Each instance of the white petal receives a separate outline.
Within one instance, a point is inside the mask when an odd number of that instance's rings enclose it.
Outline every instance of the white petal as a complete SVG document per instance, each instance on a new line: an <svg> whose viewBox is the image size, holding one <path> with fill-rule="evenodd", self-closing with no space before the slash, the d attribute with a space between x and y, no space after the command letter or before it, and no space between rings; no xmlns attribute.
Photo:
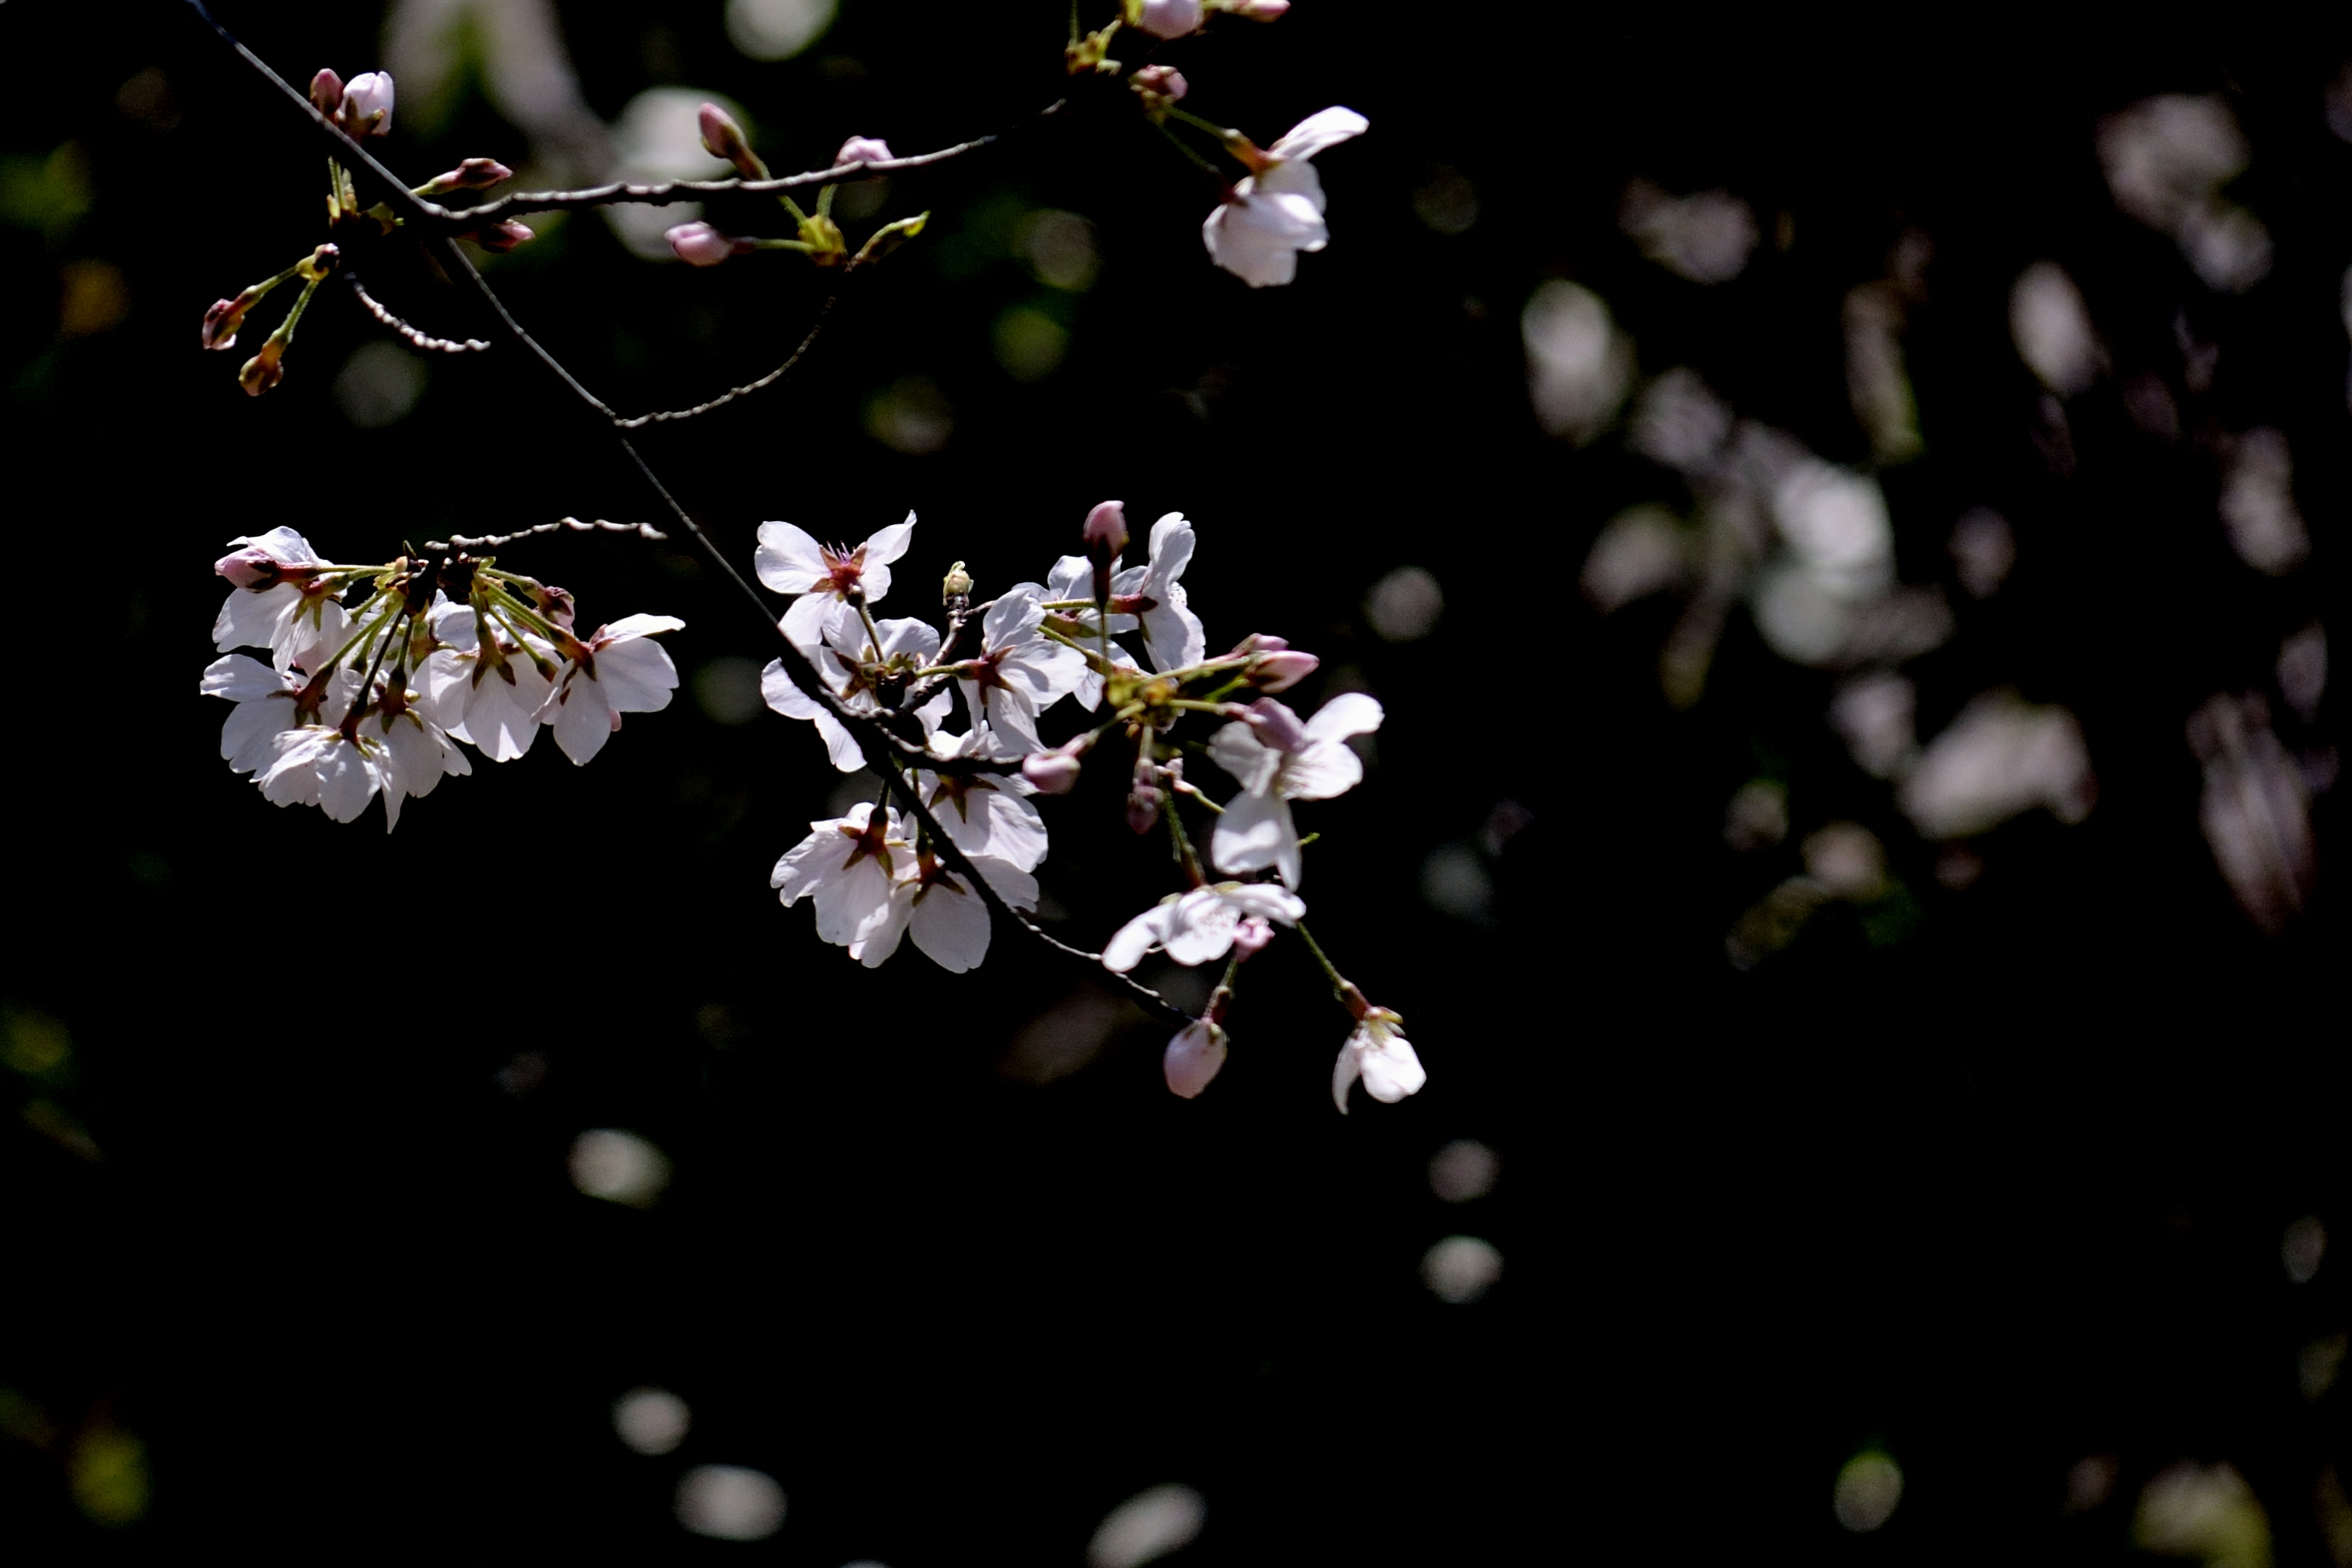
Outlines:
<svg viewBox="0 0 2352 1568"><path fill-rule="evenodd" d="M1369 128L1369 120L1357 111L1335 105L1311 115L1280 137L1268 151L1272 156L1297 161L1310 159L1330 147L1365 132Z"/></svg>
<svg viewBox="0 0 2352 1568"><path fill-rule="evenodd" d="M596 678L608 706L617 713L653 712L666 708L679 680L676 667L667 651L654 642L635 640L604 647L595 653Z"/></svg>
<svg viewBox="0 0 2352 1568"><path fill-rule="evenodd" d="M1211 844L1213 861L1222 871L1239 873L1282 867L1288 886L1297 887L1299 857L1294 820L1286 801L1273 793L1236 795L1215 821Z"/></svg>
<svg viewBox="0 0 2352 1568"><path fill-rule="evenodd" d="M1175 904L1171 901L1146 912L1123 925L1106 946L1101 960L1105 967L1115 972L1125 972L1132 969L1151 948L1159 944Z"/></svg>
<svg viewBox="0 0 2352 1568"><path fill-rule="evenodd" d="M755 556L755 571L761 581L773 591L785 593L804 593L827 576L820 545L809 533L784 521L762 522L758 531L758 547Z"/></svg>
<svg viewBox="0 0 2352 1568"><path fill-rule="evenodd" d="M989 946L991 925L988 908L978 894L950 877L929 887L914 905L908 930L917 946L940 967L952 973L967 972L983 961Z"/></svg>
<svg viewBox="0 0 2352 1568"><path fill-rule="evenodd" d="M553 716L552 726L557 744L576 765L584 765L599 753L617 726L617 718L604 704L596 683L575 672L562 694L562 699Z"/></svg>

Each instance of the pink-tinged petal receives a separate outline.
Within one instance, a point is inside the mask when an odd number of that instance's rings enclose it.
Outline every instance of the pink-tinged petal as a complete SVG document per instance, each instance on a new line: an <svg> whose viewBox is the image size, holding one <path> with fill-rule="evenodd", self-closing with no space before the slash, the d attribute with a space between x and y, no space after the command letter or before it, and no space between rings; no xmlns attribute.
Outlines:
<svg viewBox="0 0 2352 1568"><path fill-rule="evenodd" d="M638 639L663 632L682 630L686 624L682 620L673 616L636 613L610 623L600 630L594 641L600 646Z"/></svg>
<svg viewBox="0 0 2352 1568"><path fill-rule="evenodd" d="M1220 890L1226 900L1248 915L1294 925L1304 917L1307 908L1302 898L1280 886L1264 883L1227 884Z"/></svg>
<svg viewBox="0 0 2352 1568"><path fill-rule="evenodd" d="M595 683L575 673L562 692L551 722L557 744L576 765L583 766L600 752L616 727L617 716L605 706Z"/></svg>
<svg viewBox="0 0 2352 1568"><path fill-rule="evenodd" d="M1163 1053L1163 1074L1170 1091L1187 1099L1196 1097L1216 1075L1228 1056L1225 1032L1217 1025L1203 1019L1192 1023L1171 1040Z"/></svg>
<svg viewBox="0 0 2352 1568"><path fill-rule="evenodd" d="M608 706L617 713L647 713L658 711L667 706L679 680L676 666L664 648L651 641L636 640L604 647L594 655L597 679Z"/></svg>
<svg viewBox="0 0 2352 1568"><path fill-rule="evenodd" d="M799 527L781 521L762 522L758 531L758 547L755 556L755 571L761 581L772 590L784 593L805 593L828 576L818 540Z"/></svg>
<svg viewBox="0 0 2352 1568"><path fill-rule="evenodd" d="M919 949L950 973L965 973L984 961L992 934L989 912L982 898L950 876L928 887L913 905L908 932Z"/></svg>
<svg viewBox="0 0 2352 1568"><path fill-rule="evenodd" d="M1211 759L1235 779L1246 794L1266 794L1282 759L1280 753L1265 745L1250 724L1236 722L1221 727L1212 737L1208 747Z"/></svg>
<svg viewBox="0 0 2352 1568"><path fill-rule="evenodd" d="M1312 165L1302 161L1283 163L1256 178L1253 188L1256 202L1272 204L1267 218L1273 223L1297 230L1303 248L1318 249L1328 235L1322 221L1328 202L1319 174Z"/></svg>
<svg viewBox="0 0 2352 1568"><path fill-rule="evenodd" d="M1316 112L1280 137L1268 151L1271 155L1291 161L1306 161L1340 142L1364 133L1369 128L1369 120L1356 110L1336 106Z"/></svg>
<svg viewBox="0 0 2352 1568"><path fill-rule="evenodd" d="M1106 946L1101 960L1106 968L1123 973L1132 969L1152 947L1160 944L1176 904L1172 900L1140 915L1123 925Z"/></svg>
<svg viewBox="0 0 2352 1568"><path fill-rule="evenodd" d="M1307 723L1305 732L1308 741L1335 741L1377 731L1385 717L1381 703L1368 695L1351 691L1331 698Z"/></svg>
<svg viewBox="0 0 2352 1568"><path fill-rule="evenodd" d="M1216 820L1212 837L1212 856L1217 867L1232 873L1280 868L1289 886L1297 886L1298 853L1296 831L1289 807L1279 796L1270 793L1236 795Z"/></svg>
<svg viewBox="0 0 2352 1568"><path fill-rule="evenodd" d="M1334 1103L1341 1114L1348 1113L1349 1091L1360 1074L1361 1067L1352 1039L1349 1044L1343 1045L1335 1063L1332 1083Z"/></svg>

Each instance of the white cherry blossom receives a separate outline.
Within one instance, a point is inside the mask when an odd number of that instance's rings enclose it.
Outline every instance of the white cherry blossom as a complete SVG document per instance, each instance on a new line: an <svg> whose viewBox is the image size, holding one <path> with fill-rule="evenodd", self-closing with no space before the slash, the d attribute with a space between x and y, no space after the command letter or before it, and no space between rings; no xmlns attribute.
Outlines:
<svg viewBox="0 0 2352 1568"><path fill-rule="evenodd" d="M891 583L890 565L903 556L909 545L916 516L910 511L903 522L882 528L853 549L824 546L803 528L779 520L761 524L754 568L761 581L774 591L799 595L780 623L789 642L811 651L824 642L827 612L859 592L868 606L880 601Z"/></svg>
<svg viewBox="0 0 2352 1568"><path fill-rule="evenodd" d="M883 711L877 694L864 671L872 666L888 667L903 677L929 665L940 644L940 632L928 622L913 618L882 620L875 624L881 638L878 647L866 637L864 621L845 608L824 628L824 642L808 651L826 685L853 714L874 715ZM761 694L768 706L785 716L814 722L836 768L852 773L867 765L856 737L818 700L802 690L777 659L770 661L761 673ZM935 730L952 706L952 693L943 681L939 690L912 711L927 735Z"/></svg>
<svg viewBox="0 0 2352 1568"><path fill-rule="evenodd" d="M348 634L349 617L340 601L343 590L339 580L320 575L328 565L299 533L287 526L256 536L241 536L228 541L235 552L215 563L215 572L235 584L215 622L213 632L216 647L223 652L244 646L268 648L278 668L309 664L320 653L332 653Z"/></svg>
<svg viewBox="0 0 2352 1568"><path fill-rule="evenodd" d="M1203 240L1213 262L1256 287L1290 284L1296 276L1297 252L1322 250L1329 237L1323 215L1326 203L1319 178L1309 161L1320 152L1369 130L1368 120L1352 110L1334 106L1309 117L1276 141L1265 155L1272 166L1237 183L1231 199L1216 207L1203 224Z"/></svg>
<svg viewBox="0 0 2352 1568"><path fill-rule="evenodd" d="M556 743L575 764L583 765L600 751L625 713L658 711L667 706L678 682L677 669L664 648L649 640L656 633L681 629L685 623L676 617L636 614L600 628L565 665L539 715L553 727Z"/></svg>
<svg viewBox="0 0 2352 1568"><path fill-rule="evenodd" d="M1289 800L1328 799L1345 792L1362 778L1361 762L1345 742L1349 737L1377 730L1384 716L1379 702L1362 693L1337 696L1303 725L1288 706L1265 697L1252 706L1250 720L1225 725L1210 739L1210 756L1243 787L1217 820L1211 841L1211 856L1219 869L1237 873L1273 868L1294 889L1299 883L1304 865Z"/></svg>
<svg viewBox="0 0 2352 1568"><path fill-rule="evenodd" d="M1193 967L1225 956L1234 945L1237 928L1246 917L1256 916L1285 925L1296 925L1306 914L1306 905L1296 894L1276 884L1228 882L1204 886L1169 899L1123 925L1106 946L1101 962L1113 972L1130 971L1147 953L1158 948L1177 963Z"/></svg>
<svg viewBox="0 0 2352 1568"><path fill-rule="evenodd" d="M271 803L314 805L336 821L352 821L380 791L384 797L387 832L396 825L402 791L396 779L386 789L392 768L391 749L381 737L362 733L348 737L337 727L312 722L272 736L273 758L255 780Z"/></svg>
<svg viewBox="0 0 2352 1568"><path fill-rule="evenodd" d="M933 961L953 974L975 968L985 957L991 935L990 908L973 888L929 854L901 851L887 901L878 916L866 925L849 946L849 955L869 968L877 967L894 954L903 935ZM1028 873L994 856L976 855L968 857L994 891L1015 909L1029 910L1036 906L1037 884Z"/></svg>
<svg viewBox="0 0 2352 1568"><path fill-rule="evenodd" d="M552 682L541 666L555 667L553 648L533 636L519 643L499 630L483 640L477 612L461 605L436 624L436 635L441 643L419 667L415 680L432 715L456 737L467 741L493 761L509 761L526 754L542 727L541 715L552 691Z"/></svg>
<svg viewBox="0 0 2352 1568"><path fill-rule="evenodd" d="M246 655L232 653L217 659L205 669L199 689L203 695L225 697L236 705L224 725L221 753L236 773L251 773L275 760L275 737L300 727L311 716L298 713L297 699L309 682L299 672L274 669ZM338 695L345 704L355 682L345 680Z"/></svg>
<svg viewBox="0 0 2352 1568"><path fill-rule="evenodd" d="M1393 1103L1421 1090L1428 1077L1411 1043L1403 1036L1401 1018L1385 1009L1370 1009L1344 1044L1335 1063L1332 1095L1339 1112L1347 1113L1349 1089L1360 1078L1367 1092L1379 1102Z"/></svg>
<svg viewBox="0 0 2352 1568"><path fill-rule="evenodd" d="M1035 727L1037 716L1076 687L1087 668L1083 655L1044 634L1043 589L1034 582L1016 584L998 596L983 621L982 653L957 665L957 675L975 727L984 724L1015 756L1042 748Z"/></svg>
<svg viewBox="0 0 2352 1568"><path fill-rule="evenodd" d="M858 942L887 916L900 857L912 859L895 812L884 808L877 821L874 804L862 802L842 818L811 821L811 834L778 861L770 882L787 908L804 897L813 900L817 936L825 942L845 946Z"/></svg>
<svg viewBox="0 0 2352 1568"><path fill-rule="evenodd" d="M984 856L1000 860L1024 873L1031 871L1045 857L1048 835L1040 812L1027 798L1036 789L1020 775L953 775L919 769L915 788L950 840L975 859ZM1010 759L988 729L978 727L960 737L935 732L928 738L930 753L943 760L967 758Z"/></svg>
<svg viewBox="0 0 2352 1568"><path fill-rule="evenodd" d="M1165 673L1200 664L1205 654L1205 633L1201 619L1190 610L1187 592L1180 580L1193 554L1196 541L1193 527L1181 513L1171 513L1155 521L1150 534L1149 563L1119 573L1113 582L1113 610L1137 614L1154 670Z"/></svg>

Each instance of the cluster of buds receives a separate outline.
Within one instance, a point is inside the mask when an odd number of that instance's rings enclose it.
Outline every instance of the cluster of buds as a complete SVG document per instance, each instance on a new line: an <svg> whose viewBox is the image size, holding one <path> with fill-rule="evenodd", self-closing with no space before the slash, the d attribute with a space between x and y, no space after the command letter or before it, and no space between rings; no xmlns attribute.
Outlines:
<svg viewBox="0 0 2352 1568"><path fill-rule="evenodd" d="M445 776L471 773L464 743L495 762L522 757L544 726L575 764L595 757L626 714L665 708L678 679L668 655L650 636L683 626L673 617L634 615L580 635L569 594L461 553L358 567L326 562L294 528L236 539L214 570L232 586L213 629L218 649L264 649L269 662L229 652L205 669L200 690L236 705L223 729L222 756L275 803L316 805L336 821L352 821L380 795L388 830L396 824L403 799L428 794ZM346 603L352 589L366 589L356 606Z"/></svg>
<svg viewBox="0 0 2352 1568"><path fill-rule="evenodd" d="M762 238L726 234L708 222L697 221L672 226L664 235L674 254L693 267L709 267L759 249L793 250L806 256L816 266L833 267L867 264L922 232L930 214L925 213L880 226L852 257L845 236L832 214L837 180L822 185L814 211L804 211L787 192L777 192L778 203L794 223L791 238ZM705 151L730 163L744 180L761 181L771 178L770 170L752 148L740 125L718 104L705 102L698 114ZM837 152L834 166L850 179L859 165L890 162L895 155L882 140L852 135Z"/></svg>
<svg viewBox="0 0 2352 1568"><path fill-rule="evenodd" d="M335 272L342 256L338 244L323 243L301 260L206 309L201 339L205 350L225 350L234 347L247 312L280 285L299 277L304 287L282 323L240 368L239 385L249 395L257 396L276 387L283 379L283 360L301 317L320 284ZM311 80L309 98L320 113L357 140L389 134L394 95L393 78L386 72L364 72L347 84L331 69L320 69ZM391 233L401 222L384 203L362 208L351 173L340 162L330 160L327 214L330 230L353 225L361 235ZM512 178L512 170L493 158L472 157L413 190L415 195L428 197L457 190L484 191ZM533 231L519 222L504 220L465 232L489 251L507 252L533 237Z"/></svg>
<svg viewBox="0 0 2352 1568"><path fill-rule="evenodd" d="M1363 777L1349 740L1381 726L1381 706L1365 693L1341 693L1305 718L1277 698L1317 671L1316 656L1260 632L1213 656L1182 579L1197 545L1194 524L1174 512L1153 524L1143 564L1124 563L1130 537L1120 502L1095 507L1080 531L1082 552L1060 557L1042 575L978 600L975 576L959 560L941 583L942 622L877 615L917 525L912 515L853 546L826 545L789 522L762 524L755 566L763 584L795 597L780 627L823 690L808 690L780 658L763 672L762 695L777 713L812 724L843 772L873 767L898 775L845 816L820 821L778 861L771 881L785 905L812 902L817 933L870 967L887 959L906 935L932 959L959 973L983 961L990 931L978 891L945 863L936 832L1014 910L1034 909L1049 836L1036 797L1069 793L1092 755L1108 748L1127 779L1126 821L1139 833L1165 825L1181 886L1120 927L1099 956L1106 969L1126 975L1155 951L1178 965L1226 964L1209 1012L1170 1043L1169 1086L1188 1098L1205 1087L1230 1048L1224 1024L1240 964L1289 928L1297 930L1358 1025L1341 1056L1341 1091L1360 1078L1378 1099L1395 1100L1419 1087L1419 1065L1391 1014L1370 1009L1305 931L1304 850L1293 804L1341 795ZM1090 716L1078 735L1051 747L1040 736L1046 715L1066 698ZM1188 748L1221 769L1236 788L1220 803L1185 775ZM877 727L898 737L910 756L883 756L854 727ZM890 803L896 787L926 810L904 814ZM1188 810L1204 815L1205 846L1184 822Z"/></svg>

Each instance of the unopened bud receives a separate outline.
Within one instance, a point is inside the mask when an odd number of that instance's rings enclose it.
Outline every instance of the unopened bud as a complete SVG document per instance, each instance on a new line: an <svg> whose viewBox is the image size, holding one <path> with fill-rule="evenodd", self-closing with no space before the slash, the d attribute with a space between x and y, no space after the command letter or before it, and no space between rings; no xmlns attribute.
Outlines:
<svg viewBox="0 0 2352 1568"><path fill-rule="evenodd" d="M534 601L541 615L553 625L568 630L572 627L575 616L574 600L569 591L558 587L543 585L533 591Z"/></svg>
<svg viewBox="0 0 2352 1568"><path fill-rule="evenodd" d="M1285 651L1267 654L1255 661L1248 668L1248 676L1255 685L1269 694L1286 691L1319 667L1319 659L1313 654L1296 651Z"/></svg>
<svg viewBox="0 0 2352 1568"><path fill-rule="evenodd" d="M1076 785L1081 771L1080 758L1067 747L1059 747L1029 754L1022 759L1022 776L1041 793L1055 795L1066 794Z"/></svg>
<svg viewBox="0 0 2352 1568"><path fill-rule="evenodd" d="M1233 15L1262 22L1271 22L1279 18L1289 9L1291 0L1223 0L1222 8Z"/></svg>
<svg viewBox="0 0 2352 1568"><path fill-rule="evenodd" d="M729 162L746 179L767 179L768 170L751 147L739 123L716 103L704 102L698 112L703 146L714 156Z"/></svg>
<svg viewBox="0 0 2352 1568"><path fill-rule="evenodd" d="M1234 929L1234 949L1238 960L1246 960L1265 949L1273 940L1275 933L1271 923L1262 916L1245 916Z"/></svg>
<svg viewBox="0 0 2352 1568"><path fill-rule="evenodd" d="M1228 1053L1226 1032L1216 1023L1204 1019L1194 1021L1171 1039L1163 1054L1163 1072L1169 1089L1177 1095L1189 1099L1201 1093L1222 1068Z"/></svg>
<svg viewBox="0 0 2352 1568"><path fill-rule="evenodd" d="M352 136L361 138L389 133L394 95L393 79L387 72L364 72L346 85L336 118Z"/></svg>
<svg viewBox="0 0 2352 1568"><path fill-rule="evenodd" d="M690 265L700 267L713 267L752 248L750 243L726 235L707 223L698 221L671 227L664 235L675 255Z"/></svg>
<svg viewBox="0 0 2352 1568"><path fill-rule="evenodd" d="M509 252L534 237L534 230L516 220L504 220L466 233L487 251L502 254Z"/></svg>
<svg viewBox="0 0 2352 1568"><path fill-rule="evenodd" d="M1202 25L1203 9L1202 0L1141 0L1139 6L1131 6L1129 15L1140 30L1164 39L1181 37L1198 30Z"/></svg>
<svg viewBox="0 0 2352 1568"><path fill-rule="evenodd" d="M1129 79L1130 89L1142 96L1150 107L1160 109L1181 99L1188 94L1188 85L1182 75L1171 67L1155 65L1144 67L1133 73Z"/></svg>
<svg viewBox="0 0 2352 1568"><path fill-rule="evenodd" d="M310 101L321 114L332 116L341 106L344 94L343 82L332 69L322 68L314 77L309 89Z"/></svg>
<svg viewBox="0 0 2352 1568"><path fill-rule="evenodd" d="M251 303L241 295L236 298L219 300L206 309L203 326L203 347L206 350L227 350L234 346L247 310Z"/></svg>
<svg viewBox="0 0 2352 1568"><path fill-rule="evenodd" d="M1305 743L1304 726L1295 712L1285 705L1268 698L1262 698L1250 706L1247 720L1262 742L1274 749L1288 752L1298 750Z"/></svg>
<svg viewBox="0 0 2352 1568"><path fill-rule="evenodd" d="M274 336L266 340L261 350L239 369L239 385L250 396L259 396L279 383L283 375L281 363L285 340Z"/></svg>
<svg viewBox="0 0 2352 1568"><path fill-rule="evenodd" d="M844 142L836 154L835 167L859 163L893 161L896 156L882 139L853 136Z"/></svg>
<svg viewBox="0 0 2352 1568"><path fill-rule="evenodd" d="M1163 796L1159 789L1139 778L1127 800L1127 820L1131 830L1139 836L1150 831L1159 820Z"/></svg>
<svg viewBox="0 0 2352 1568"><path fill-rule="evenodd" d="M955 560L942 581L942 599L944 603L952 606L968 601L973 589L973 582L962 560Z"/></svg>
<svg viewBox="0 0 2352 1568"><path fill-rule="evenodd" d="M1121 500L1108 500L1091 508L1081 533L1087 554L1093 569L1093 597L1098 604L1109 600L1113 562L1129 543L1129 537Z"/></svg>
<svg viewBox="0 0 2352 1568"><path fill-rule="evenodd" d="M227 579L237 588L251 590L266 589L281 580L281 564L258 547L248 547L222 558L215 563L215 574Z"/></svg>
<svg viewBox="0 0 2352 1568"><path fill-rule="evenodd" d="M478 157L463 160L457 167L436 176L420 188L418 193L430 196L458 189L487 190L511 178L513 171L492 158Z"/></svg>

